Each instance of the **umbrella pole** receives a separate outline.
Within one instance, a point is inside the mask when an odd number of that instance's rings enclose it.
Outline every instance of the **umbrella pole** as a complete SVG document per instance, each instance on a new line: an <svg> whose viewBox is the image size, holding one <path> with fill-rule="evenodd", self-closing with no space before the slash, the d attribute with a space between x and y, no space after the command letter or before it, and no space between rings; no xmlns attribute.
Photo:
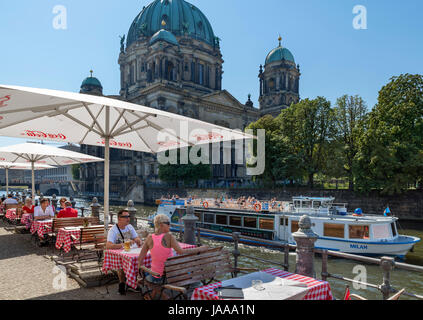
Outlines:
<svg viewBox="0 0 423 320"><path fill-rule="evenodd" d="M104 165L104 224L106 233L108 231L109 209L109 188L110 160L109 158L110 154L110 138L106 136L105 140L105 144Z"/></svg>
<svg viewBox="0 0 423 320"><path fill-rule="evenodd" d="M35 162L31 161L32 177L32 200L35 205L35 185L34 168L34 163Z"/></svg>
<svg viewBox="0 0 423 320"><path fill-rule="evenodd" d="M6 198L9 193L8 189L9 191L8 176L8 168L5 169L6 185Z"/></svg>

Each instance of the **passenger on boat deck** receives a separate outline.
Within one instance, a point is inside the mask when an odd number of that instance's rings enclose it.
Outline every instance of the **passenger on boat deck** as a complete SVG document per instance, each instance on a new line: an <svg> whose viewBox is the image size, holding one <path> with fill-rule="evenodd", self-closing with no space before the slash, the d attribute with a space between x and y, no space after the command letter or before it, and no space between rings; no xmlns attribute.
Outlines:
<svg viewBox="0 0 423 320"><path fill-rule="evenodd" d="M12 194L8 194L8 195L7 199L2 203L6 204L18 204L18 201L12 197Z"/></svg>
<svg viewBox="0 0 423 320"><path fill-rule="evenodd" d="M77 210L72 208L72 203L68 200L66 201L65 202L65 208L61 210L60 211L57 216L57 218L77 218L78 216L78 212Z"/></svg>
<svg viewBox="0 0 423 320"><path fill-rule="evenodd" d="M25 206L23 206L22 210L24 215L25 214L33 214L34 212L35 207L32 203L32 199L30 198L26 198L25 202Z"/></svg>
<svg viewBox="0 0 423 320"><path fill-rule="evenodd" d="M35 207L34 210L34 220L42 220L51 219L53 216L54 218L54 213L53 209L49 204L49 200L45 198L40 201L40 206Z"/></svg>
<svg viewBox="0 0 423 320"><path fill-rule="evenodd" d="M208 248L206 245L195 249L187 249L183 250L174 236L170 232L170 220L168 216L160 214L155 217L154 221L155 233L148 236L143 246L138 259L138 265L142 267L144 260L149 250L151 254L151 271L158 275L146 274L146 278L147 282L154 284L151 296L144 296L147 300L152 297L154 299L160 292L160 288L157 287L157 284L162 284L164 281L164 269L166 260L173 255L172 248L179 254L187 254L199 252ZM162 299L168 299L167 294L162 293L160 297Z"/></svg>
<svg viewBox="0 0 423 320"><path fill-rule="evenodd" d="M106 245L106 250L115 250L124 249L124 244L125 240L130 240L131 246L136 243L140 247L142 246L142 242L140 238L134 228L130 223L130 216L129 212L125 210L118 211L118 223L111 228L108 233ZM126 279L124 271L122 269L117 271L119 280L119 292L122 296L126 294Z"/></svg>

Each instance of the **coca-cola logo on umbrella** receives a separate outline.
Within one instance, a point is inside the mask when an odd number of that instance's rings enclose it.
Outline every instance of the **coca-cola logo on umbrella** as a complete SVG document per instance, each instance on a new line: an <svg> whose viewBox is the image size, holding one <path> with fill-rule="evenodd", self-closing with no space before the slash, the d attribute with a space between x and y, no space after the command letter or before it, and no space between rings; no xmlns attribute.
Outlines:
<svg viewBox="0 0 423 320"><path fill-rule="evenodd" d="M168 141L164 142L158 142L158 146L159 145L163 147L172 147L178 145L180 145L180 143L175 141Z"/></svg>
<svg viewBox="0 0 423 320"><path fill-rule="evenodd" d="M109 142L110 147L120 147L132 149L133 146L132 143L128 142L119 142L114 140L110 140L110 144ZM100 141L102 142L96 142L99 144L105 145L105 140Z"/></svg>
<svg viewBox="0 0 423 320"><path fill-rule="evenodd" d="M222 135L217 133L211 132L211 133L200 135L200 134L192 136L197 139L198 143L200 141L210 140L219 139L223 139L223 137Z"/></svg>
<svg viewBox="0 0 423 320"><path fill-rule="evenodd" d="M43 131L26 130L25 132L20 135L22 135L30 137L39 138L55 139L66 140L67 138L65 135L60 133L56 134L41 132Z"/></svg>
<svg viewBox="0 0 423 320"><path fill-rule="evenodd" d="M0 97L0 107L4 107L9 106L5 103L11 99L11 96L9 95L5 95L7 96Z"/></svg>

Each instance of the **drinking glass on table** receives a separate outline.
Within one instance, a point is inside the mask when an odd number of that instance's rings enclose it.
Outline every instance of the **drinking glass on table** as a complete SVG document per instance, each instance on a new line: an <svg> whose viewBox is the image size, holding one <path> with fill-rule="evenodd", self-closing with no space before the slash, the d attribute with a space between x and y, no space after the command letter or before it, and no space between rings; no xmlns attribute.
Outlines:
<svg viewBox="0 0 423 320"><path fill-rule="evenodd" d="M257 290L260 291L264 290L265 289L263 285L263 282L260 280L252 280L252 287Z"/></svg>

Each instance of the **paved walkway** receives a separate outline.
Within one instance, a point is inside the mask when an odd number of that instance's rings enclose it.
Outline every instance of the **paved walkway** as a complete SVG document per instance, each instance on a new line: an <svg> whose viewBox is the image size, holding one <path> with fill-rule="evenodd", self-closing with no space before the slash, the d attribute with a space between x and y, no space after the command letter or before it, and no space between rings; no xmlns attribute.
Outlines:
<svg viewBox="0 0 423 320"><path fill-rule="evenodd" d="M109 295L105 286L97 288L83 288L73 279L69 277L61 277L58 269L53 261L43 256L52 253L52 248L38 247L32 242L30 234L17 234L11 231L5 230L9 225L0 220L0 300L23 300L27 299L46 300L141 300L140 294L128 292L126 296L121 296L117 293L118 285L112 284L108 286ZM65 281L65 290L59 289Z"/></svg>

